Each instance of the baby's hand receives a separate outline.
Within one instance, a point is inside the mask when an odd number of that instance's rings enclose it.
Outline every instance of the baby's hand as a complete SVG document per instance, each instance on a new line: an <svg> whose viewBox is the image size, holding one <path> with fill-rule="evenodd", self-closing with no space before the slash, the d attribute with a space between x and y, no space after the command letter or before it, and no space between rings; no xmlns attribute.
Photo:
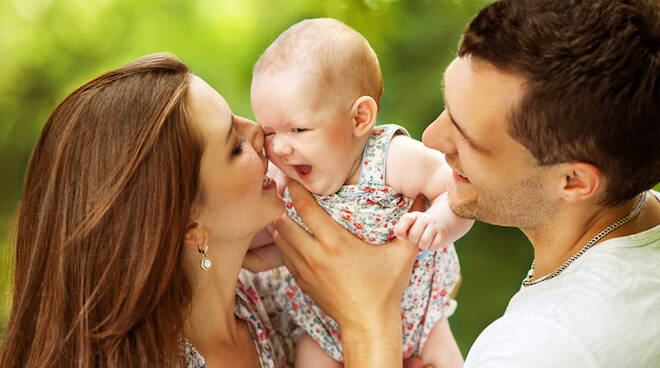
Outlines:
<svg viewBox="0 0 660 368"><path fill-rule="evenodd" d="M439 248L443 243L447 236L447 231L445 227L431 216L424 212L409 212L402 216L395 227L394 232L396 236L406 239L412 243L416 243L419 249L422 250L429 248L433 250Z"/></svg>
<svg viewBox="0 0 660 368"><path fill-rule="evenodd" d="M286 187L286 177L282 171L275 165L270 161L268 161L268 169L267 174L274 182L275 180L278 195L281 197L283 196L283 193Z"/></svg>

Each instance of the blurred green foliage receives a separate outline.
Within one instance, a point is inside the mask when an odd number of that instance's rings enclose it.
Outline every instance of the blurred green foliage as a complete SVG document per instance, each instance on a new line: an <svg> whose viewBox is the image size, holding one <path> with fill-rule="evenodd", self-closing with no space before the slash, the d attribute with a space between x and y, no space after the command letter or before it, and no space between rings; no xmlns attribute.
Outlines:
<svg viewBox="0 0 660 368"><path fill-rule="evenodd" d="M379 56L385 81L380 122L398 122L406 126L415 138L420 138L422 131L443 109L441 81L444 69L455 56L457 43L463 27L473 15L489 1L481 0L200 0L0 0L0 170L3 179L0 183L0 268L0 335L6 326L9 309L10 261L12 255L7 246L13 214L20 198L23 177L32 148L41 129L49 114L64 97L82 83L103 72L149 53L165 51L175 54L225 97L235 113L252 118L249 101L249 90L252 66L262 51L287 27L305 18L334 17L354 27L368 39ZM465 354L480 331L502 314L510 297L516 292L531 262L531 247L519 230L479 224L457 244L464 280L458 296L459 307L450 321L461 350Z"/></svg>

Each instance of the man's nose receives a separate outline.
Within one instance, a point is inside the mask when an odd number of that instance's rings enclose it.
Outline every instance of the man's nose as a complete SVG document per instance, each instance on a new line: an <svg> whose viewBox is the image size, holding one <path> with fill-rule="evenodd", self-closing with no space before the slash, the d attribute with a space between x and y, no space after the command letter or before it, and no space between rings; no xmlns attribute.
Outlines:
<svg viewBox="0 0 660 368"><path fill-rule="evenodd" d="M451 154L456 153L456 147L452 140L450 123L448 114L445 109L425 130L422 136L422 141L427 147L432 148L447 154Z"/></svg>

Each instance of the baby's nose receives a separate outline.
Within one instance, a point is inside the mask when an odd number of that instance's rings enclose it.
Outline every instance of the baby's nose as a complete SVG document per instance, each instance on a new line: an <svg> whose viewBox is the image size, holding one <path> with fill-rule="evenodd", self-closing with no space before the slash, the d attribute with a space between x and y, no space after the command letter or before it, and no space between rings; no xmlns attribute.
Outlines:
<svg viewBox="0 0 660 368"><path fill-rule="evenodd" d="M277 137L273 137L272 149L274 154L281 156L288 156L292 154L293 153L293 149L291 145L282 139L281 139Z"/></svg>

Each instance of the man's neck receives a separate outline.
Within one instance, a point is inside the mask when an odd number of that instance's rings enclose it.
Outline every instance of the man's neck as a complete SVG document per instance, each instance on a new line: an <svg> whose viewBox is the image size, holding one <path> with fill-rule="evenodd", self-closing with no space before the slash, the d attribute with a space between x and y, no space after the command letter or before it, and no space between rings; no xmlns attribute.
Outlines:
<svg viewBox="0 0 660 368"><path fill-rule="evenodd" d="M613 207L578 205L566 209L560 214L547 223L535 229L522 229L533 244L535 256L535 263L534 280L554 271L573 255L577 253L592 239L604 229L630 214L640 201L641 194L632 200ZM653 194L648 193L647 199L638 216L634 218L624 225L606 235L599 243L608 239L630 235L650 229L660 224L660 202Z"/></svg>

